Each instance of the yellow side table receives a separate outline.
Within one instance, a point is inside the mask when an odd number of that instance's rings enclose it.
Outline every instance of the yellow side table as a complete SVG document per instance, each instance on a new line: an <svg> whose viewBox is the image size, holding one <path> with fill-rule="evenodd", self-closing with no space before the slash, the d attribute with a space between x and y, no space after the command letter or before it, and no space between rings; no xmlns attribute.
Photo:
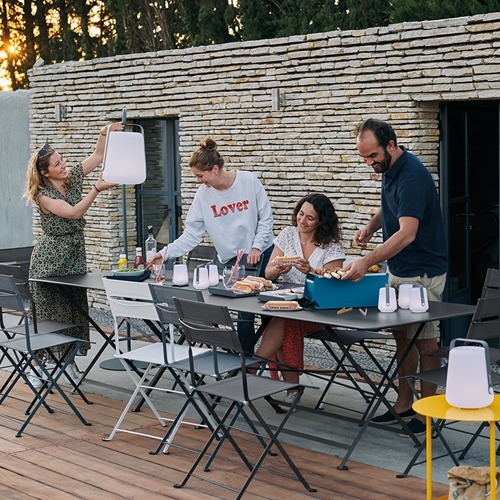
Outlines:
<svg viewBox="0 0 500 500"><path fill-rule="evenodd" d="M500 395L495 395L493 403L487 407L479 409L463 409L451 406L446 402L445 395L437 395L419 399L413 405L413 409L420 414L426 416L426 455L427 489L427 500L432 500L432 425L431 418L445 420L471 422L489 422L490 430L490 482L491 500L496 500L496 457L495 434L495 422L500 420Z"/></svg>

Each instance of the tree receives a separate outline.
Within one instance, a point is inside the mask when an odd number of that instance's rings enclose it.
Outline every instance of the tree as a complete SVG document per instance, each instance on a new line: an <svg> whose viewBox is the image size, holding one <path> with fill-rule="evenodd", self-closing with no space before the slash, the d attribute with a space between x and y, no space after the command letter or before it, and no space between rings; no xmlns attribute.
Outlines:
<svg viewBox="0 0 500 500"><path fill-rule="evenodd" d="M391 16L391 22L395 23L413 21L433 20L474 15L500 11L500 0L392 0L393 6L393 10Z"/></svg>

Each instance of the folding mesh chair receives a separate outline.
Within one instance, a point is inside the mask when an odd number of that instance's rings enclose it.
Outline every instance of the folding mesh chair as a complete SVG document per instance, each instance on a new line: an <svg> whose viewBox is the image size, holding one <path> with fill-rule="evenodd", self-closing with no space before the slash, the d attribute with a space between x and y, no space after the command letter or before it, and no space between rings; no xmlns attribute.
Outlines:
<svg viewBox="0 0 500 500"><path fill-rule="evenodd" d="M186 264L188 268L188 272L194 272L197 266L202 265L210 264L213 260L215 255L215 249L213 246L203 245L198 245L188 253Z"/></svg>
<svg viewBox="0 0 500 500"><path fill-rule="evenodd" d="M124 321L134 324L134 320L159 321L155 306L148 285L143 283L102 278L113 317L116 352L115 357L119 359L132 380L135 388L118 420L109 436L102 440L109 441L113 439L117 432L129 433L160 440L161 437L134 431L121 426L135 400L140 395L162 426L166 426L167 417L162 417L150 398L150 394L152 390L168 392L170 389L161 388L157 386L158 379L152 376L152 370L166 366L175 359L188 358L188 346L168 342L166 334L162 328L161 341L138 346L131 345L131 350L123 353L119 350L119 325ZM142 375L135 369L134 362L146 363L146 367ZM196 348L197 353L207 350Z"/></svg>
<svg viewBox="0 0 500 500"><path fill-rule="evenodd" d="M189 355L192 384L194 390L217 424L210 437L181 483L173 486L179 488L185 485L208 450L214 440L220 436L229 441L250 472L250 473L237 495L236 500L241 498L273 445L278 449L296 476L307 490L311 492L317 491L311 488L279 441L278 437L303 394L304 386L246 373L245 357L227 307L205 304L174 298L174 302L187 339L191 343L208 343L225 350L238 353L241 359L240 372L235 376L196 386L196 373L194 365L194 357L191 350ZM253 414L263 432L258 435L269 441L259 457L253 465L237 442L232 432L235 421L232 415L234 410L239 415ZM271 400L273 395L288 389L297 389L298 395L295 401L291 403L287 413L283 414L281 423L273 430L261 414L255 402L263 398ZM211 403L213 397L228 402L228 406L221 418ZM217 363L217 356L213 356L213 362Z"/></svg>
<svg viewBox="0 0 500 500"><path fill-rule="evenodd" d="M186 399L173 422L156 450L150 453L157 454L163 446L163 453L167 453L181 424L186 422L185 418L190 405L194 408L202 419L201 423L193 424L197 426L204 424L213 430L215 423L203 405L199 405L198 398L184 374L190 371L189 359L184 358L176 359L164 367L169 371L184 394ZM196 386L204 384L207 377L219 380L236 374L241 368L241 360L239 355L229 352L217 352L211 343L206 343L210 348L200 352L194 350L193 364L196 375ZM161 286L150 284L150 288L160 321L164 327L169 329L172 339L175 327L182 326L174 302L174 297L194 302L203 303L203 296L201 292L177 287ZM260 361L247 356L244 360L245 366L259 365ZM247 425L254 426L249 420Z"/></svg>
<svg viewBox="0 0 500 500"><path fill-rule="evenodd" d="M49 413L53 412L52 408L46 401L48 395L53 391L57 391L72 411L84 425L89 425L57 382L82 345L83 340L46 330L41 330L42 322L38 322L38 333L34 332L33 326L30 322L14 277L10 276L0 275L0 307L22 314L24 333L0 342L0 349L12 366L13 371L2 391L0 401L1 405L21 378L33 392L35 397L26 412L27 417L15 437L20 437L22 433L42 404ZM26 372L31 367L32 363L36 363L36 370L44 377L42 385L38 390L33 386ZM38 357L37 352L43 350L55 365L49 372L42 360ZM66 346L59 358L51 349L61 346ZM64 328L70 328L75 325L66 324ZM17 352L17 356L12 355Z"/></svg>

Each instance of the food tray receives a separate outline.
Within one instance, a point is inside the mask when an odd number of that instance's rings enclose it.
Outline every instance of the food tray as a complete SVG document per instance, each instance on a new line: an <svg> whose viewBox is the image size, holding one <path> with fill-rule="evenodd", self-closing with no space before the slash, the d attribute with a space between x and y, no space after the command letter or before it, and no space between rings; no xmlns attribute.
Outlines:
<svg viewBox="0 0 500 500"><path fill-rule="evenodd" d="M210 294L224 296L234 298L240 298L244 297L255 296L257 292L245 293L241 293L235 292L229 289L225 289L225 288L221 286L218 286L214 287L208 287L208 290Z"/></svg>
<svg viewBox="0 0 500 500"><path fill-rule="evenodd" d="M117 273L112 276L108 276L105 278L110 279L112 279L130 281L141 282L145 280L150 277L151 273L151 270L147 270L142 273L143 274L129 273Z"/></svg>

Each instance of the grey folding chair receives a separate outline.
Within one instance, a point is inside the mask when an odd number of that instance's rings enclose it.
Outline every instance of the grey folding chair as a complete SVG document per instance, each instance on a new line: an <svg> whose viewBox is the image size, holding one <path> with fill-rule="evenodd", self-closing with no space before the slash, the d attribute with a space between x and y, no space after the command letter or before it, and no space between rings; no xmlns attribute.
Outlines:
<svg viewBox="0 0 500 500"><path fill-rule="evenodd" d="M188 272L193 272L197 266L202 265L210 264L213 260L215 255L215 247L206 245L198 245L188 253L186 264L188 268Z"/></svg>
<svg viewBox="0 0 500 500"><path fill-rule="evenodd" d="M190 348L189 354L190 368L193 390L198 396L217 424L210 437L181 483L173 486L177 488L184 487L215 439L221 438L229 441L250 472L235 499L241 498L267 455L275 445L298 479L309 492L317 491L310 487L278 439L279 435L303 394L304 386L275 379L248 374L246 368L246 357L237 336L227 307L199 303L182 299L174 298L175 305L188 342L195 343L211 344L221 349L237 353L240 358L240 370L237 375L201 385L196 385L195 359ZM259 458L252 464L239 445L232 433L234 422L233 411L240 416L247 415L247 422L252 414L263 431L258 437L264 438L264 432L267 443ZM271 399L276 394L288 389L297 389L299 395L283 415L281 423L274 429L268 424L255 403L261 399ZM212 403L213 397L228 402L228 407L221 417ZM215 369L219 354L217 350L212 360ZM251 428L249 434L254 435ZM239 427L237 431L244 432Z"/></svg>
<svg viewBox="0 0 500 500"><path fill-rule="evenodd" d="M0 342L0 349L12 366L13 371L8 380L8 384L3 386L0 401L1 405L12 391L19 380L22 379L34 393L34 399L26 411L27 418L23 422L15 437L20 437L22 433L42 404L49 413L54 412L46 400L51 391L57 391L72 411L84 425L89 425L58 383L59 379L80 348L83 340L47 330L41 330L42 322L38 322L38 332L34 332L33 326L30 322L14 277L12 276L0 275L0 307L18 313L22 316L24 330L23 334ZM26 372L32 365L33 361L36 365L36 370L44 377L42 386L37 390L30 381L29 377ZM47 353L55 366L49 371L42 360L38 357L37 352L42 350ZM62 346L66 347L60 358L51 350ZM75 325L66 324L65 328L70 328ZM18 357L12 354L17 353Z"/></svg>
<svg viewBox="0 0 500 500"><path fill-rule="evenodd" d="M215 423L203 405L199 404L198 398L184 374L190 371L189 359L183 358L174 360L165 366L173 376L177 384L183 392L186 398L184 403L158 447L150 454L157 454L163 446L163 453L167 453L181 424L186 422L185 418L190 405L194 408L200 416L203 423L211 429L215 428ZM210 342L205 342L211 348L201 352L194 349L193 364L196 375L196 386L204 384L207 377L217 380L232 376L241 369L241 360L239 355L229 352L217 352ZM169 329L171 340L176 327L182 327L174 302L174 298L178 298L201 304L203 300L202 292L183 288L150 284L150 289L159 319L165 329ZM245 366L259 365L260 361L248 356L244 358ZM248 425L253 425L249 420ZM201 426L198 422L195 426Z"/></svg>

